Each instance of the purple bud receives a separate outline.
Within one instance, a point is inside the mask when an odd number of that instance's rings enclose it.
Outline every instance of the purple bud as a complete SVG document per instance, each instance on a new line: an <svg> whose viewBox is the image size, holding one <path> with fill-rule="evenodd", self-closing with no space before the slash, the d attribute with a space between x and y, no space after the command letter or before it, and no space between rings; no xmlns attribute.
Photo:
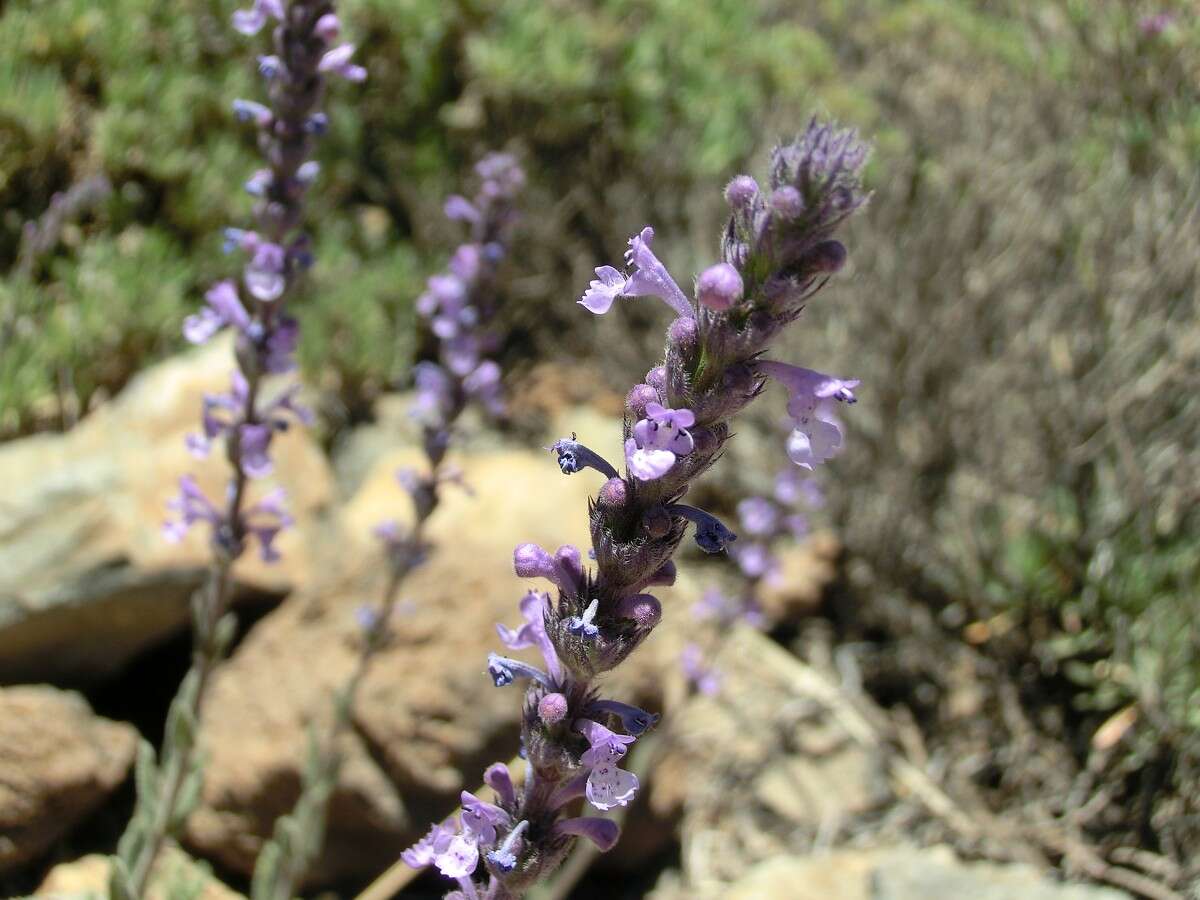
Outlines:
<svg viewBox="0 0 1200 900"><path fill-rule="evenodd" d="M720 312L730 309L742 296L744 287L742 277L732 265L722 262L709 267L698 278L696 284L696 296L700 304L714 311Z"/></svg>
<svg viewBox="0 0 1200 900"><path fill-rule="evenodd" d="M601 852L607 852L615 845L620 835L620 828L613 820L596 817L580 817L560 820L554 824L552 831L555 836L564 836L568 835L585 837L592 841Z"/></svg>
<svg viewBox="0 0 1200 900"><path fill-rule="evenodd" d="M835 273L843 267L848 255L845 246L836 240L829 240L816 245L805 258L805 262L812 266L815 271L831 274Z"/></svg>
<svg viewBox="0 0 1200 900"><path fill-rule="evenodd" d="M557 570L554 561L548 552L538 545L533 543L522 543L514 549L514 567L516 575L523 578L534 578L539 577L556 580Z"/></svg>
<svg viewBox="0 0 1200 900"><path fill-rule="evenodd" d="M661 603L654 596L647 594L638 594L623 598L617 603L616 612L617 617L633 620L640 629L650 629L656 626L661 619L662 613Z"/></svg>
<svg viewBox="0 0 1200 900"><path fill-rule="evenodd" d="M672 520L670 515L663 506L657 505L646 511L642 518L642 527L651 539L661 539L667 536L671 529Z"/></svg>
<svg viewBox="0 0 1200 900"><path fill-rule="evenodd" d="M510 774L506 765L502 763L496 763L488 767L484 774L484 782L495 791L501 804L508 806L514 805L516 801L516 792Z"/></svg>
<svg viewBox="0 0 1200 900"><path fill-rule="evenodd" d="M698 427L690 430L693 441L693 453L699 456L706 456L715 452L718 448L718 440L716 435L711 429L704 427Z"/></svg>
<svg viewBox="0 0 1200 900"><path fill-rule="evenodd" d="M340 31L340 23L338 17L332 13L328 13L321 16L317 21L314 27L314 33L327 43L331 43L336 40Z"/></svg>
<svg viewBox="0 0 1200 900"><path fill-rule="evenodd" d="M672 346L685 353L692 351L696 346L698 339L698 327L695 319L690 317L678 317L671 325L668 330L668 339Z"/></svg>
<svg viewBox="0 0 1200 900"><path fill-rule="evenodd" d="M667 375L665 367L659 366L650 370L645 377L645 382L660 392L665 392L667 385Z"/></svg>
<svg viewBox="0 0 1200 900"><path fill-rule="evenodd" d="M785 219L790 220L798 218L804 212L804 202L800 193L796 188L789 185L785 185L776 189L771 196L770 203L773 210Z"/></svg>
<svg viewBox="0 0 1200 900"><path fill-rule="evenodd" d="M747 175L738 175L727 186L725 192L725 198L730 205L738 210L748 207L758 195L759 187L755 179Z"/></svg>
<svg viewBox="0 0 1200 900"><path fill-rule="evenodd" d="M627 395L626 405L632 416L636 419L646 418L646 406L650 403L656 403L660 401L659 392L649 384L642 383L634 386Z"/></svg>
<svg viewBox="0 0 1200 900"><path fill-rule="evenodd" d="M677 567L673 560L667 560L644 583L642 587L657 586L670 586L674 585L677 577Z"/></svg>
<svg viewBox="0 0 1200 900"><path fill-rule="evenodd" d="M627 483L622 479L618 477L609 479L600 489L598 500L599 504L605 507L617 509L625 507L628 497Z"/></svg>
<svg viewBox="0 0 1200 900"><path fill-rule="evenodd" d="M567 698L562 694L557 692L544 695L538 703L538 715L545 725L553 725L559 723L567 716L569 710Z"/></svg>

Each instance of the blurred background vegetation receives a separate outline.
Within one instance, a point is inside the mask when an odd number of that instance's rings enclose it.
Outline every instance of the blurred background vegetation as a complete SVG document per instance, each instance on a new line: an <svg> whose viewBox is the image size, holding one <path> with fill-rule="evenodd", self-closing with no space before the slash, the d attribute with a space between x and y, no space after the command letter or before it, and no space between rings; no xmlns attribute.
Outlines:
<svg viewBox="0 0 1200 900"><path fill-rule="evenodd" d="M844 590L830 611L847 642L887 642L869 675L937 734L952 686L935 646L951 643L1023 698L1036 729L1061 746L1067 772L1100 771L1128 815L1096 825L1178 858L1200 838L1200 616L1200 326L1197 322L1200 27L1187 4L1092 0L778 0L346 0L340 6L372 75L364 90L337 92L313 218L321 222L317 268L303 306L305 369L323 394L331 434L361 419L380 390L401 384L421 344L409 309L424 276L442 264L452 235L440 205L479 151L507 146L527 162L531 183L524 237L515 251L505 355L517 378L533 359L588 355L618 388L654 341L655 310L632 307L622 322L582 323L573 305L593 266L618 259L628 234L652 222L678 275L713 258L723 182L815 110L856 125L877 142L869 179L877 195L851 233L851 269L811 312L793 357L864 381L848 450L835 469L834 519L847 551ZM0 19L0 379L0 437L64 427L122 386L142 366L181 347L178 324L210 281L228 272L219 230L245 221L251 203L233 188L254 168L252 136L231 123L229 99L258 91L242 42L226 26L231 0L28 0L5 4ZM1000 793L1046 791L1051 775L1014 768L977 776ZM1130 707L1138 717L1120 753L1097 757L1096 728ZM55 218L52 197L83 184L81 203L39 231L26 223ZM932 694L894 686L932 682Z"/></svg>

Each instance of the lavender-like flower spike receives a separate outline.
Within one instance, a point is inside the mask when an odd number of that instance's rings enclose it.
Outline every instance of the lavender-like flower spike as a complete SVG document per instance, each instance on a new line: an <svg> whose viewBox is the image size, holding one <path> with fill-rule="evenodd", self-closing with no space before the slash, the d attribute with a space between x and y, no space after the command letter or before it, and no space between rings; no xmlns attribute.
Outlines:
<svg viewBox="0 0 1200 900"><path fill-rule="evenodd" d="M269 105L242 99L234 103L233 116L256 127L265 166L250 177L245 186L256 199L254 229L230 229L225 236L227 248L248 254L241 279L217 282L206 294L206 307L184 321L186 340L200 345L226 326L235 330L235 368L229 393L205 396L201 412L202 433L187 436L188 449L201 456L218 436L224 437L232 474L221 506L208 500L189 477L181 481L181 495L169 508L179 516L164 529L168 539L179 540L190 526L203 522L210 528L213 563L208 580L193 601L195 647L192 666L171 706L172 738L166 742L161 763L139 774L139 785L153 784L153 790L139 791L138 805L111 868L109 891L115 897L142 897L157 853L170 832L181 827L194 784L202 777L195 754L195 720L212 672L227 651L236 625L229 611L232 564L256 541L264 561L277 560L276 538L293 523L283 506L282 491L273 491L251 504L249 480L268 476L273 468L270 452L274 433L310 416L294 399L294 390L286 390L270 402L263 400L265 376L292 370L297 337L296 322L282 311L290 287L311 263L310 243L302 231L304 194L318 170L310 157L316 133L307 125L322 114L314 108L324 94L318 54L325 41L317 24L332 14L333 0L253 0L252 6L233 13L233 29L251 36L272 20L279 22L272 30L273 53L259 57L260 71L268 79Z"/></svg>
<svg viewBox="0 0 1200 900"><path fill-rule="evenodd" d="M525 789L503 808L516 822L528 822L519 851L488 862L487 896L515 898L559 865L573 837L587 836L603 849L616 840L616 828L603 820L567 818L566 807L582 795L599 810L630 803L638 788L638 778L617 765L637 736L653 725L654 717L632 706L595 698L595 677L619 665L659 623L663 605L643 589L675 580L673 558L690 521L701 549L718 553L737 537L712 515L680 502L694 480L715 463L731 436L731 418L760 395L767 377L789 384L791 413L808 448L791 448L801 465L828 458L834 448L825 444L826 404L852 400L855 383L797 374L800 370L763 360L763 356L845 257L845 249L834 237L837 225L866 201L857 177L867 153L852 133L813 123L799 138L773 153L770 181L761 187L750 177L734 178L726 191L732 213L722 238L722 259L697 278L695 303L684 294L651 248L654 233L648 228L630 240L625 272L602 265L579 303L595 314L607 313L618 298L653 295L664 299L679 317L669 326L665 358L629 394L623 435L628 477L623 478L573 438L554 445L564 473L591 465L607 477L589 508L594 566L584 572L577 550L553 555L533 544L521 544L513 556L517 575L551 580L559 594L542 604L544 632L563 668L554 682L531 667L492 655L490 670L498 684L529 676L521 735L529 769ZM720 681L696 647L686 660L700 689L715 692ZM771 515L753 506L744 512L756 544ZM472 222L478 211L459 201L453 213ZM799 526L792 512L774 518L785 527ZM518 639L521 630L501 637L532 642L533 631Z"/></svg>

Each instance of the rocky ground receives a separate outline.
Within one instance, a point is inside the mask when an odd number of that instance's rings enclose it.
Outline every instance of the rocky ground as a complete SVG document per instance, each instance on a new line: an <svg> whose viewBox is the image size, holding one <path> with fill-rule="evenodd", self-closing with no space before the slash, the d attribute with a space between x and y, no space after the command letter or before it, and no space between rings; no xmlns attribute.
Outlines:
<svg viewBox="0 0 1200 900"><path fill-rule="evenodd" d="M182 448L203 391L222 388L229 349L220 344L150 369L117 398L65 435L42 435L0 446L0 700L0 893L74 897L103 889L108 852L131 802L129 776L139 726L149 738L186 662L186 600L200 580L206 552L200 537L175 548L162 542L157 529L177 476L198 466ZM664 723L634 761L648 786L618 849L600 862L581 854L544 897L799 898L1101 900L1126 896L1113 890L1057 883L1044 865L967 862L938 839L976 827L938 789L829 648L813 641L805 662L765 634L739 630L709 648L723 681L716 696L691 696L676 663L692 626L687 611L711 570L685 565L685 577L665 596L666 623L611 688L615 694L665 711ZM513 622L522 586L511 573L511 547L517 540L586 544L587 477L563 478L545 452L477 428L458 457L469 491L449 491L430 533L439 551L407 584L395 623L395 639L375 664L358 698L343 776L331 804L327 848L312 882L344 896L393 865L401 849L452 808L461 789L475 787L485 764L515 753L518 695L493 688L483 668L497 621ZM380 591L382 573L369 531L376 520L407 514L393 471L418 462L402 397L383 399L375 423L356 430L328 456L311 435L296 431L281 438L277 481L288 490L299 527L280 544L286 563L271 568L248 558L236 571L246 632L217 678L202 718L202 742L208 761L204 795L179 848L162 857L159 874L188 872L211 900L238 896L271 823L295 800L306 735L329 717L332 693L351 670L358 639L355 611ZM792 633L835 574L836 543L822 535L788 560L789 581L769 605L779 633ZM546 437L571 430L615 444L616 422L602 404L553 411ZM199 465L202 483L220 485L220 462ZM405 887L404 896L433 896L429 877Z"/></svg>

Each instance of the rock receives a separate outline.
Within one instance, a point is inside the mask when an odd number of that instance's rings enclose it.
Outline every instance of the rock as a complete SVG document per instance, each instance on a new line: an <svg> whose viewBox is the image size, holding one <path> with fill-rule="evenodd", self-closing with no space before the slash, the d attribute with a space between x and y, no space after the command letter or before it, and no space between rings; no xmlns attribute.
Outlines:
<svg viewBox="0 0 1200 900"><path fill-rule="evenodd" d="M211 496L220 497L228 470L216 451L209 460L195 461L184 448L183 435L197 428L202 393L228 389L232 344L216 340L212 345L163 363L141 374L112 402L95 411L67 434L42 434L0 445L0 481L6 488L0 510L0 682L44 680L83 682L113 674L134 655L180 627L187 619L187 599L201 581L209 555L201 528L182 545L167 545L160 533L167 500L176 493L179 476L193 471ZM271 568L250 554L235 567L241 591L281 594L306 584L320 557L313 549L323 545L314 517L330 503L333 479L320 448L303 429L292 429L276 441L277 472L254 491L279 483L288 490L290 509L302 525L279 541L289 564Z"/></svg>
<svg viewBox="0 0 1200 900"><path fill-rule="evenodd" d="M873 871L870 900L959 900L965 896L976 900L1007 900L1016 896L1026 900L1129 900L1129 894L1112 888L1058 882L1030 866L1020 864L968 863L958 860L951 849L944 847L936 847L914 854L897 854Z"/></svg>
<svg viewBox="0 0 1200 900"><path fill-rule="evenodd" d="M697 882L677 873L663 879L651 894L652 900L824 900L964 900L1012 900L1130 900L1126 893L1106 887L1060 883L1028 866L1017 864L966 863L959 860L950 848L941 846L921 849L907 847L845 848L805 855L783 854L769 857L741 872L730 882Z"/></svg>
<svg viewBox="0 0 1200 900"><path fill-rule="evenodd" d="M167 900L172 897L185 896L201 900L244 900L244 896L232 890L216 879L207 865L195 861L177 847L167 845L160 854L151 872L145 900ZM71 862L57 865L48 874L34 896L56 898L60 900L107 897L108 882L110 869L109 858L98 854L92 854ZM181 894L178 889L186 884L201 888L197 894L193 889Z"/></svg>
<svg viewBox="0 0 1200 900"><path fill-rule="evenodd" d="M83 697L47 686L21 686L0 689L0 873L7 873L38 856L92 812L126 778L136 751L137 734L131 726L95 717Z"/></svg>
<svg viewBox="0 0 1200 900"><path fill-rule="evenodd" d="M475 789L487 763L514 755L521 702L518 689L496 690L486 674L486 653L499 647L494 622L518 623L517 603L526 587L511 571L514 544L528 539L552 548L567 542L587 544L586 500L598 479L561 476L548 453L500 450L455 457L473 494L449 486L427 532L436 548L427 564L416 571L402 589L393 643L376 658L357 698L354 733L346 744L347 766L333 798L326 847L314 881L376 874L456 803L461 789ZM239 872L248 873L272 819L294 803L308 724L323 725L331 711L331 693L345 682L359 652L355 607L376 601L384 576L370 528L381 519L408 516L408 502L393 478L396 467L420 464L412 450L379 458L341 515L338 574L330 574L320 587L292 597L258 623L216 677L202 722L202 742L210 755L203 801L189 823L188 842L195 850Z"/></svg>
<svg viewBox="0 0 1200 900"><path fill-rule="evenodd" d="M804 615L813 613L820 602L825 589L835 578L840 544L830 532L821 531L801 542L783 549L778 555L780 570L778 577L763 579L759 595L764 613L772 623L793 621Z"/></svg>

